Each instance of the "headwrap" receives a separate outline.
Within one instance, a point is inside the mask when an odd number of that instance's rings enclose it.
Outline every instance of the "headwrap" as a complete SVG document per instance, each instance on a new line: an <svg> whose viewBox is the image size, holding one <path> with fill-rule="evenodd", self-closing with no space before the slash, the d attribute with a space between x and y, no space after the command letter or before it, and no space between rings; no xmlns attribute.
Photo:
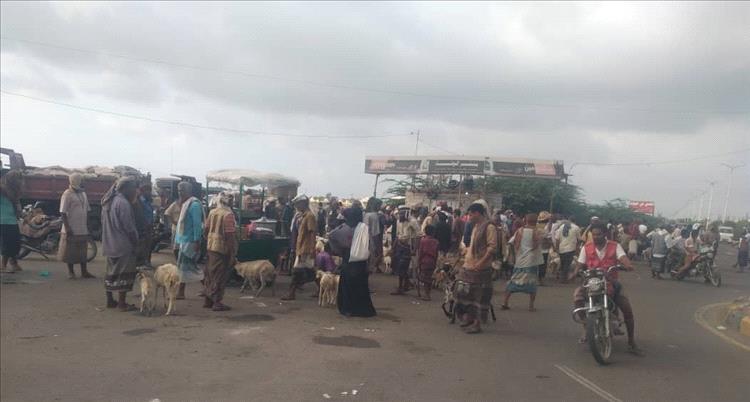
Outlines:
<svg viewBox="0 0 750 402"><path fill-rule="evenodd" d="M347 225L353 228L357 226L358 223L362 222L363 216L362 209L357 207L346 208L342 213L344 218Z"/></svg>
<svg viewBox="0 0 750 402"><path fill-rule="evenodd" d="M231 195L228 193L223 191L213 197L211 201L212 207L223 208L228 208L230 207L230 203Z"/></svg>
<svg viewBox="0 0 750 402"><path fill-rule="evenodd" d="M470 206L476 204L480 205L484 207L484 216L487 217L489 213L489 207L486 201L482 199L478 199L473 202L472 203Z"/></svg>
<svg viewBox="0 0 750 402"><path fill-rule="evenodd" d="M79 192L82 190L81 184L82 184L83 179L83 175L79 173L74 173L69 176L69 188L74 191Z"/></svg>
<svg viewBox="0 0 750 402"><path fill-rule="evenodd" d="M375 197L370 197L367 202L367 210L370 212L375 212L379 211L382 205L382 201L379 199Z"/></svg>
<svg viewBox="0 0 750 402"><path fill-rule="evenodd" d="M295 204L299 203L300 202L309 202L309 198L308 196L304 194L301 194L292 199L292 203Z"/></svg>
<svg viewBox="0 0 750 402"><path fill-rule="evenodd" d="M103 197L101 202L104 209L108 209L109 205L116 195L117 193L122 191L122 189L129 185L135 185L135 178L131 176L123 176L114 184L112 186Z"/></svg>
<svg viewBox="0 0 750 402"><path fill-rule="evenodd" d="M10 170L4 174L0 180L0 193L6 197L14 204L18 203L21 194L21 190L23 177L22 172L18 170Z"/></svg>
<svg viewBox="0 0 750 402"><path fill-rule="evenodd" d="M0 193L10 201L16 214L20 214L20 209L19 200L21 195L23 176L22 172L18 170L10 170L4 174L0 180Z"/></svg>
<svg viewBox="0 0 750 402"><path fill-rule="evenodd" d="M551 213L547 211L541 211L538 216L538 222L544 222L548 221L551 217Z"/></svg>
<svg viewBox="0 0 750 402"><path fill-rule="evenodd" d="M192 195L192 187L191 183L184 181L180 181L182 182L178 183L178 191L181 190L184 192L185 192Z"/></svg>

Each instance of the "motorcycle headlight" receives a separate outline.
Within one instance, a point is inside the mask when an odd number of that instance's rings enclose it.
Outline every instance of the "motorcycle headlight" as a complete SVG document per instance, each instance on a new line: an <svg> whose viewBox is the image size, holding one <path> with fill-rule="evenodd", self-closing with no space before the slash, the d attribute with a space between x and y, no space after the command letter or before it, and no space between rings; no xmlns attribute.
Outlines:
<svg viewBox="0 0 750 402"><path fill-rule="evenodd" d="M601 292L603 290L604 286L604 282L602 279L598 278L592 278L586 283L585 288L591 293Z"/></svg>

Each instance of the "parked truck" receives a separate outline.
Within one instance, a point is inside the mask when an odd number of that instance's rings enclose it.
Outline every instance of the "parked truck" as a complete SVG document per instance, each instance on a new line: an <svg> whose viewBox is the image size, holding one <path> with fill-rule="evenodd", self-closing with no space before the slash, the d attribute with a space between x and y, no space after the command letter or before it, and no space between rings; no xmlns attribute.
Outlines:
<svg viewBox="0 0 750 402"><path fill-rule="evenodd" d="M94 166L78 169L71 169L58 166L39 168L25 165L23 155L7 148L0 148L0 154L7 156L8 161L2 160L2 174L11 169L23 171L24 183L20 200L21 206L34 205L43 210L46 215L55 216L59 215L60 199L63 193L69 186L69 175L73 173L81 173L84 177L83 183L91 209L88 218L89 231L95 239L99 239L101 235L101 201L103 197L120 176L127 175L136 176L140 179L151 180L149 175L144 176L136 169L125 166L119 166L112 168Z"/></svg>

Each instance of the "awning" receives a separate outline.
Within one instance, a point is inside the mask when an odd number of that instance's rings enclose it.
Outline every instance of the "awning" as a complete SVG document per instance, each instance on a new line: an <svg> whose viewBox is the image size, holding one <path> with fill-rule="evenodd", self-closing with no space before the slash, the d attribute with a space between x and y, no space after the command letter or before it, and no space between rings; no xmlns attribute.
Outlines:
<svg viewBox="0 0 750 402"><path fill-rule="evenodd" d="M225 169L208 172L206 177L208 181L226 183L236 185L242 185L247 187L260 186L272 188L287 186L299 186L300 182L295 178L275 173L268 173L244 169Z"/></svg>

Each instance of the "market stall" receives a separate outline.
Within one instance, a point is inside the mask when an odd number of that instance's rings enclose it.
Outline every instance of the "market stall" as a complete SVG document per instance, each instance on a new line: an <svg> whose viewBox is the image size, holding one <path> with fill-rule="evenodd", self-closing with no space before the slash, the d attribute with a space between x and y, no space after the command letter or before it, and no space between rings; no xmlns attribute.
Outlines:
<svg viewBox="0 0 750 402"><path fill-rule="evenodd" d="M280 231L280 223L275 219L269 219L264 216L264 207L268 199L278 199L282 198L288 200L296 196L300 183L297 179L279 174L261 172L244 169L225 169L209 172L206 177L206 187L210 189L212 185L229 190L235 195L233 209L237 218L239 236L238 261L250 261L264 259L268 259L277 266L282 262L290 246L290 238L281 234L285 231Z"/></svg>

